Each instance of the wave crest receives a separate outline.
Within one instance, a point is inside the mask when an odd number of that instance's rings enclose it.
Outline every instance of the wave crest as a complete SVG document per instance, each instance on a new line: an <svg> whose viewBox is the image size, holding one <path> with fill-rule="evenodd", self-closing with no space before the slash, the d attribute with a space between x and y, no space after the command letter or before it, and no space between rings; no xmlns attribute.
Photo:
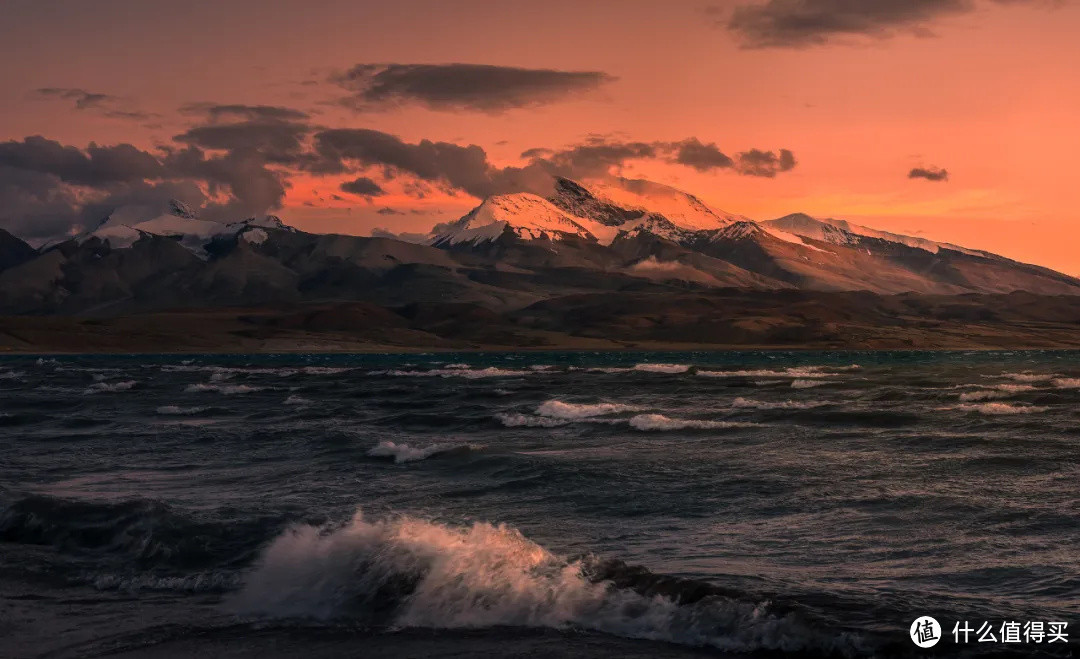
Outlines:
<svg viewBox="0 0 1080 659"><path fill-rule="evenodd" d="M483 446L472 444L435 444L424 447L414 447L407 444L390 441L383 441L367 452L368 457L387 458L392 458L396 464L425 460L434 455L462 451L479 450Z"/></svg>
<svg viewBox="0 0 1080 659"><path fill-rule="evenodd" d="M405 517L369 522L358 512L348 524L332 529L303 525L283 533L268 547L242 590L229 601L232 608L241 614L324 619L347 619L365 624L436 628L477 628L499 626L582 628L633 638L642 638L737 651L765 649L792 651L812 649L850 653L854 645L848 637L828 638L790 614L771 613L767 603L710 595L686 605L661 594L645 595L607 580L592 580L587 562L568 560L533 542L512 527L479 522L468 526L451 526Z"/></svg>

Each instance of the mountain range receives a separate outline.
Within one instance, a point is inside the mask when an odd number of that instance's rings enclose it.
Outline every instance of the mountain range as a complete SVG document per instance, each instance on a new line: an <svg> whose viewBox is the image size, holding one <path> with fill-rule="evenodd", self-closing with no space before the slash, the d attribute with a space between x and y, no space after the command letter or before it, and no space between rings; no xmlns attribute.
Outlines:
<svg viewBox="0 0 1080 659"><path fill-rule="evenodd" d="M365 237L301 232L274 216L252 217L229 223L204 220L179 200L160 207L122 207L105 217L92 231L35 249L0 229L0 315L107 317L184 309L275 308L363 303L392 312L409 323L421 316L460 324L462 313L480 324L500 325L509 315L558 332L558 325L529 315L534 310L569 306L585 316L618 299L669 309L671 296L732 294L738 288L740 299L798 293L820 300L841 299L840 293L916 296L999 296L1016 292L1045 296L1080 296L1080 280L1042 267L1022 263L979 250L871 229L844 221L794 214L763 222L711 208L693 195L650 182L628 181L600 186L559 178L548 198L526 193L491 196L459 220L437 226L427 235ZM592 310L577 303L592 298ZM567 328L581 320L562 319Z"/></svg>

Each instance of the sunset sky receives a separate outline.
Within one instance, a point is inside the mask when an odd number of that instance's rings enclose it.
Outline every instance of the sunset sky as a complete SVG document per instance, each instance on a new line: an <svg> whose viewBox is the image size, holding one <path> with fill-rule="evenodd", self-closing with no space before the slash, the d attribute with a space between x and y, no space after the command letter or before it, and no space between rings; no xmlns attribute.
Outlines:
<svg viewBox="0 0 1080 659"><path fill-rule="evenodd" d="M0 89L0 226L36 241L75 232L120 204L180 196L210 217L269 212L304 230L365 235L376 227L415 232L461 216L485 194L541 189L551 173L598 179L645 178L690 191L717 208L763 220L799 211L984 249L1080 276L1080 189L1072 160L1080 151L1079 2L1043 0L731 0L718 2L465 0L376 2L251 0L165 2L125 0L5 0L0 32Z"/></svg>

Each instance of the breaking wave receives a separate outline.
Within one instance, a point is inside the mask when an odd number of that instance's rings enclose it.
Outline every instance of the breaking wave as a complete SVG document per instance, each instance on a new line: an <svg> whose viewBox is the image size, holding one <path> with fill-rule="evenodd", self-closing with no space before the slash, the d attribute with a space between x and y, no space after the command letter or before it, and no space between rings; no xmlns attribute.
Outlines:
<svg viewBox="0 0 1080 659"><path fill-rule="evenodd" d="M284 404L287 405L309 405L313 403L313 401L298 395L290 395L285 399Z"/></svg>
<svg viewBox="0 0 1080 659"><path fill-rule="evenodd" d="M959 400L963 402L970 402L1006 398L1016 394L1036 389L1036 386L1025 384L1001 384L990 387L984 388L979 390L960 394Z"/></svg>
<svg viewBox="0 0 1080 659"><path fill-rule="evenodd" d="M98 382L91 385L84 392L90 394L102 392L112 393L130 390L136 386L137 382L133 380L110 383L106 382Z"/></svg>
<svg viewBox="0 0 1080 659"><path fill-rule="evenodd" d="M571 422L569 420L530 415L518 413L500 413L495 416L505 427L535 427L550 428L567 425Z"/></svg>
<svg viewBox="0 0 1080 659"><path fill-rule="evenodd" d="M210 408L202 407L183 407L171 405L161 406L156 408L156 413L162 415L187 416L198 414L205 411Z"/></svg>
<svg viewBox="0 0 1080 659"><path fill-rule="evenodd" d="M263 387L256 387L242 384L236 385L208 384L192 384L185 387L185 392L191 393L210 392L214 392L229 395L245 394L255 392L262 391Z"/></svg>
<svg viewBox="0 0 1080 659"><path fill-rule="evenodd" d="M413 447L407 444L390 441L383 441L367 452L368 457L387 458L392 458L396 464L425 460L434 455L455 452L464 452L483 449L482 446L474 444L436 444L423 447Z"/></svg>
<svg viewBox="0 0 1080 659"><path fill-rule="evenodd" d="M536 414L541 416L555 419L576 420L640 410L639 407L624 404L610 403L581 404L569 403L557 400L550 400L540 405L536 410Z"/></svg>
<svg viewBox="0 0 1080 659"><path fill-rule="evenodd" d="M645 363L641 363L634 366L632 370L646 372L672 374L684 373L690 370L692 366L681 364Z"/></svg>
<svg viewBox="0 0 1080 659"><path fill-rule="evenodd" d="M637 430L646 431L663 431L693 429L703 430L708 429L717 429L740 428L756 426L757 424L738 422L683 419L673 419L660 414L645 414L635 416L629 419L629 425Z"/></svg>
<svg viewBox="0 0 1080 659"><path fill-rule="evenodd" d="M796 379L792 381L790 387L798 389L811 388L821 386L828 383L820 380L802 379Z"/></svg>
<svg viewBox="0 0 1080 659"><path fill-rule="evenodd" d="M698 370L696 374L703 377L721 378L752 377L816 378L835 377L851 371L859 370L861 366L853 365L840 367L820 366L806 366L786 368L781 370L769 369L721 371Z"/></svg>
<svg viewBox="0 0 1080 659"><path fill-rule="evenodd" d="M270 544L240 591L230 598L229 607L241 614L274 617L340 620L395 627L446 628L477 628L507 626L594 630L630 638L651 639L739 652L762 650L837 652L849 654L860 649L858 641L845 635L830 638L790 612L773 611L768 602L729 596L701 582L688 582L666 579L667 588L657 587L662 578L621 563L566 559L533 542L512 527L478 522L468 526L451 526L408 517L369 521L358 512L348 524L334 528L303 525L288 530Z"/></svg>
<svg viewBox="0 0 1080 659"><path fill-rule="evenodd" d="M943 410L956 410L970 412L975 412L985 415L1006 415L1027 414L1043 412L1049 409L1048 407L1029 405L1010 404L1001 402L989 402L978 404L961 404L961 405L939 408Z"/></svg>
<svg viewBox="0 0 1080 659"><path fill-rule="evenodd" d="M787 409L795 409L799 410L810 409L829 405L831 403L820 401L760 401L738 397L732 401L732 407L738 408L772 410Z"/></svg>
<svg viewBox="0 0 1080 659"><path fill-rule="evenodd" d="M1003 373L999 376L1001 377L1019 382L1040 382L1055 379L1053 378L1059 377L1055 374L1043 374L1027 372L1021 373Z"/></svg>
<svg viewBox="0 0 1080 659"><path fill-rule="evenodd" d="M1080 378L1054 378L1051 382L1056 388L1080 388Z"/></svg>
<svg viewBox="0 0 1080 659"><path fill-rule="evenodd" d="M506 369L491 367L481 369L471 370L468 365L451 365L446 368L421 371L392 370L386 371L372 371L371 375L386 375L398 377L460 377L470 379L497 377L517 377L528 375L530 371Z"/></svg>

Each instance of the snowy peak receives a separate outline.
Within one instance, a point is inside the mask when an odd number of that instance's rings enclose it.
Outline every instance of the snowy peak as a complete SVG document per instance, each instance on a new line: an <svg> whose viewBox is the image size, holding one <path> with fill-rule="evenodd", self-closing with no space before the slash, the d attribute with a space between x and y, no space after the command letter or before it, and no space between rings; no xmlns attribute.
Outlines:
<svg viewBox="0 0 1080 659"><path fill-rule="evenodd" d="M641 180L620 180L614 184L591 183L587 186L565 178L556 178L555 193L548 199L555 205L573 215L590 219L604 225L630 231L646 226L649 222L641 222L651 217L654 225L658 219L666 220L668 224L683 232L713 230L746 218L712 209L697 197L668 186Z"/></svg>
<svg viewBox="0 0 1080 659"><path fill-rule="evenodd" d="M575 236L584 240L597 241L598 237L587 228L587 224L604 234L604 226L587 218L573 216L541 197L527 193L490 196L479 206L431 239L430 243L436 246L450 246L464 243L477 244L496 241L508 231L522 240L548 240L554 242L562 240L567 236Z"/></svg>
<svg viewBox="0 0 1080 659"><path fill-rule="evenodd" d="M235 238L257 231L247 238L248 242L262 242L268 237L264 229L273 229L295 232L295 229L285 224L276 216L251 217L238 222L228 223L199 219L197 212L190 206L178 200L172 199L162 205L132 205L119 207L111 213L95 229L76 238L78 245L92 239L98 239L113 249L128 249L141 239L155 236L173 239L200 258L209 259L207 248L214 240Z"/></svg>
<svg viewBox="0 0 1080 659"><path fill-rule="evenodd" d="M865 239L874 239L899 244L937 254L940 250L945 249L983 258L993 255L977 250L973 250L950 244L873 229L843 220L831 219L818 219L802 213L798 213L762 223L767 226L810 239L836 245L851 246L859 245Z"/></svg>

